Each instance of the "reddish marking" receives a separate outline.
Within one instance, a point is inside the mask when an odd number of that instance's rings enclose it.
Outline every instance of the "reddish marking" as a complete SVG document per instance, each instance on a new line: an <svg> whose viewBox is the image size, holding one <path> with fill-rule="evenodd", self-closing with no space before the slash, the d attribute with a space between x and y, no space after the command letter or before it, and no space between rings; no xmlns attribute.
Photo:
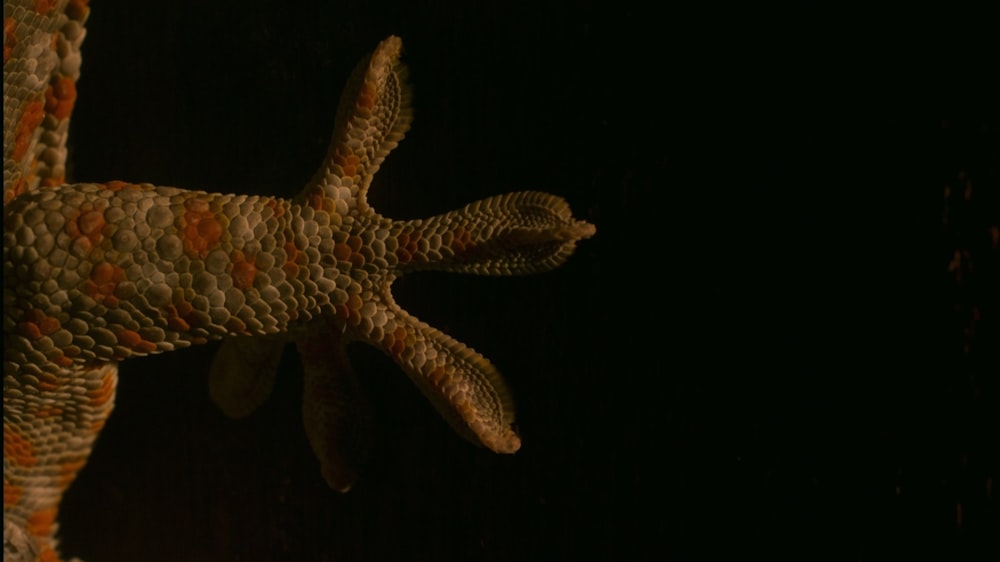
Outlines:
<svg viewBox="0 0 1000 562"><path fill-rule="evenodd" d="M182 318L178 314L175 307L169 306L164 309L164 311L167 321L168 328L176 332L185 332L190 330L190 325Z"/></svg>
<svg viewBox="0 0 1000 562"><path fill-rule="evenodd" d="M3 429L4 439L4 458L17 466L24 467L31 467L36 465L38 460L35 450L30 440L20 434L16 427L5 424Z"/></svg>
<svg viewBox="0 0 1000 562"><path fill-rule="evenodd" d="M466 230L463 226L459 226L454 229L451 247L455 255L460 255L473 249L474 245L471 233Z"/></svg>
<svg viewBox="0 0 1000 562"><path fill-rule="evenodd" d="M48 316L41 310L32 308L25 311L21 322L18 323L18 331L25 337L32 340L40 339L41 337L50 335L59 329L62 326L56 318Z"/></svg>
<svg viewBox="0 0 1000 562"><path fill-rule="evenodd" d="M266 199L263 206L271 208L275 217L282 217L285 213L285 207L281 204L279 200L275 199Z"/></svg>
<svg viewBox="0 0 1000 562"><path fill-rule="evenodd" d="M100 211L92 210L81 214L78 220L78 223L81 233L89 237L95 234L99 234L105 223L103 215Z"/></svg>
<svg viewBox="0 0 1000 562"><path fill-rule="evenodd" d="M14 144L13 157L14 161L20 161L28 151L33 134L44 118L44 101L38 100L26 105L24 112L16 127Z"/></svg>
<svg viewBox="0 0 1000 562"><path fill-rule="evenodd" d="M210 250L216 247L219 243L224 230L218 219L210 209L207 201L196 199L188 199L184 204L186 210L181 220L181 231L183 236L185 251L190 255L199 259L204 259Z"/></svg>
<svg viewBox="0 0 1000 562"><path fill-rule="evenodd" d="M39 560L42 562L61 562L61 559L58 554L51 545L46 545L44 550L39 556Z"/></svg>
<svg viewBox="0 0 1000 562"><path fill-rule="evenodd" d="M244 255L242 251L236 250L230 256L233 266L231 273L234 285L236 288L244 291L252 287L255 278L257 274L257 269L254 262L255 260Z"/></svg>
<svg viewBox="0 0 1000 562"><path fill-rule="evenodd" d="M37 537L47 537L51 535L53 531L53 526L56 516L56 508L52 507L38 510L27 518L26 527L29 533Z"/></svg>
<svg viewBox="0 0 1000 562"><path fill-rule="evenodd" d="M349 258L350 262L356 267L362 267L366 261L364 255L359 252L363 244L362 240L359 236L353 235L348 238L347 244L352 251L352 253Z"/></svg>
<svg viewBox="0 0 1000 562"><path fill-rule="evenodd" d="M192 305L184 299L182 294L175 292L173 304L164 308L163 312L169 328L178 332L188 332L191 328L189 315L192 313L193 309Z"/></svg>
<svg viewBox="0 0 1000 562"><path fill-rule="evenodd" d="M34 10L39 14L44 16L55 9L58 2L57 0L35 0Z"/></svg>
<svg viewBox="0 0 1000 562"><path fill-rule="evenodd" d="M14 200L18 196L25 192L28 182L26 177L20 177L11 185L11 189L5 190L4 197L4 205L8 204Z"/></svg>
<svg viewBox="0 0 1000 562"><path fill-rule="evenodd" d="M114 292L119 284L125 280L125 273L123 269L116 265L105 262L102 262L95 265L92 269L90 279L84 282L83 287L84 293L93 298L98 302L110 307L115 307L118 303L118 299L114 296Z"/></svg>
<svg viewBox="0 0 1000 562"><path fill-rule="evenodd" d="M290 233L286 233L286 241L283 247L284 248L286 257L282 269L287 277L291 279L297 278L300 274L301 270L297 262L300 261L305 262L305 255L299 251L292 240L293 235Z"/></svg>
<svg viewBox="0 0 1000 562"><path fill-rule="evenodd" d="M80 21L86 16L89 10L87 5L90 0L70 0L70 1L65 10L66 15L73 20Z"/></svg>
<svg viewBox="0 0 1000 562"><path fill-rule="evenodd" d="M45 92L46 102L45 106L46 112L60 120L68 118L71 114L77 97L77 93L74 80L67 77L57 77L52 80Z"/></svg>
<svg viewBox="0 0 1000 562"><path fill-rule="evenodd" d="M68 367L73 364L73 359L65 354L59 350L58 356L53 357L49 357L49 360L55 364L61 367Z"/></svg>
<svg viewBox="0 0 1000 562"><path fill-rule="evenodd" d="M57 417L62 415L64 411L62 408L57 405L49 405L43 407L39 409L35 412L35 417L38 419L44 419Z"/></svg>
<svg viewBox="0 0 1000 562"><path fill-rule="evenodd" d="M349 311L347 318L348 324L356 326L360 323L361 319L360 310L363 305L362 299L356 294L352 294L349 298L346 304Z"/></svg>
<svg viewBox="0 0 1000 562"><path fill-rule="evenodd" d="M126 189L141 189L140 185L132 183L115 180L113 181L109 181L104 184L105 189L113 192L117 192Z"/></svg>
<svg viewBox="0 0 1000 562"><path fill-rule="evenodd" d="M357 107L370 111L374 109L377 95L377 89L375 85L365 80L358 93L356 100Z"/></svg>
<svg viewBox="0 0 1000 562"><path fill-rule="evenodd" d="M103 374L100 387L87 391L86 395L90 398L89 404L94 407L102 407L110 401L114 394L115 381L114 370L105 370Z"/></svg>
<svg viewBox="0 0 1000 562"><path fill-rule="evenodd" d="M228 332L232 333L241 334L247 334L248 332L245 323L241 320L235 317L230 317L224 325Z"/></svg>
<svg viewBox="0 0 1000 562"><path fill-rule="evenodd" d="M53 187L63 185L65 182L65 175L55 175L42 178L40 184L43 187Z"/></svg>
<svg viewBox="0 0 1000 562"><path fill-rule="evenodd" d="M61 487L65 488L69 486L75 478L78 472L83 468L86 463L86 459L79 459L81 460L68 461L61 464L59 468L59 480Z"/></svg>
<svg viewBox="0 0 1000 562"><path fill-rule="evenodd" d="M427 374L427 377L430 383L439 387L445 376L446 372L444 367L439 365Z"/></svg>
<svg viewBox="0 0 1000 562"><path fill-rule="evenodd" d="M15 506L19 502L20 498L23 493L23 488L20 486L16 486L10 483L5 478L4 483L4 507L6 508Z"/></svg>
<svg viewBox="0 0 1000 562"><path fill-rule="evenodd" d="M22 322L18 324L18 331L25 337L33 341L41 338L42 336L41 332L37 324L30 322Z"/></svg>
<svg viewBox="0 0 1000 562"><path fill-rule="evenodd" d="M406 341L407 332L405 328L400 326L392 333L386 335L383 341L383 344L388 353L393 356L398 357L402 354L406 346L405 339Z"/></svg>
<svg viewBox="0 0 1000 562"><path fill-rule="evenodd" d="M38 384L38 388L45 391L59 390L63 387L58 378L51 374L47 373L43 373L38 376L39 381Z"/></svg>
<svg viewBox="0 0 1000 562"><path fill-rule="evenodd" d="M3 52L4 65L9 60L13 50L17 43L16 30L17 25L12 16L4 19L3 26L4 41Z"/></svg>
<svg viewBox="0 0 1000 562"><path fill-rule="evenodd" d="M107 205L106 201L99 203L100 207L91 202L86 202L71 214L64 228L73 240L74 247L81 252L88 253L95 247L99 246L103 239L103 231L106 224L103 214L103 210Z"/></svg>
<svg viewBox="0 0 1000 562"><path fill-rule="evenodd" d="M396 256L400 263L408 263L416 257L418 257L418 246L417 244L421 237L420 232L404 233L397 235L398 247L396 251Z"/></svg>
<svg viewBox="0 0 1000 562"><path fill-rule="evenodd" d="M356 176L361 163L360 157L354 153L351 149L342 143L337 143L332 152L331 157L332 161L341 168L345 176Z"/></svg>
<svg viewBox="0 0 1000 562"><path fill-rule="evenodd" d="M120 344L141 353L151 353L156 350L156 345L152 342L143 339L139 333L132 330L122 329L118 329L116 335Z"/></svg>
<svg viewBox="0 0 1000 562"><path fill-rule="evenodd" d="M306 204L316 210L322 210L332 214L333 211L333 203L330 199L326 198L322 188L316 187L310 191L306 197Z"/></svg>
<svg viewBox="0 0 1000 562"><path fill-rule="evenodd" d="M341 318L348 319L350 316L350 311L346 305L342 304L334 305L335 311L335 315Z"/></svg>
<svg viewBox="0 0 1000 562"><path fill-rule="evenodd" d="M339 261L346 261L350 258L351 254L351 249L349 245L345 243L336 243L333 252L335 258Z"/></svg>

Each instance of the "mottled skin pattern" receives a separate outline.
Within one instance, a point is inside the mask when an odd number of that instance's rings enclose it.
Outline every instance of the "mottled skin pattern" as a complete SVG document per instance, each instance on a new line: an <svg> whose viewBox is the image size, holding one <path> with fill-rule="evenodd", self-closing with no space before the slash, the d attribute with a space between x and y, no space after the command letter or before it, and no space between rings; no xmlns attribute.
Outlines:
<svg viewBox="0 0 1000 562"><path fill-rule="evenodd" d="M214 401L230 416L246 416L269 395L282 349L288 342L298 346L305 370L303 413L306 430L327 482L335 489L348 490L368 449L369 414L344 350L349 341L364 341L391 356L461 435L494 451L511 453L519 449L509 394L497 370L480 354L407 314L392 300L391 283L406 272L431 269L494 275L528 274L555 268L571 254L577 241L594 234L594 226L574 219L562 198L526 191L489 198L453 212L423 220L395 221L380 215L367 205L366 194L375 171L410 126L410 109L398 38L388 38L356 70L344 92L326 162L295 200L212 193L121 182L65 184L66 141L88 11L86 0L17 0L4 4L4 556L19 560L56 560L56 515L61 495L87 460L92 445L113 407L118 361L226 338L210 371L209 390Z"/></svg>

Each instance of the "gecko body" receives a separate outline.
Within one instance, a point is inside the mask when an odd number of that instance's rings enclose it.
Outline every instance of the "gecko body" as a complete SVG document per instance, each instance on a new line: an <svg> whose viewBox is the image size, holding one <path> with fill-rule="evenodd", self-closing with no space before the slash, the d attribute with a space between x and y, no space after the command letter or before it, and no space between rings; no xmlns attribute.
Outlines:
<svg viewBox="0 0 1000 562"><path fill-rule="evenodd" d="M388 37L354 72L343 94L330 147L317 173L294 199L224 194L125 182L65 183L66 142L89 6L82 0L47 2L5 0L4 15L4 554L20 560L57 560L57 505L83 464L113 406L119 361L224 339L209 374L209 392L216 403L231 417L246 416L267 397L277 371L277 358L288 343L298 346L304 367L303 425L327 482L338 491L350 488L369 448L369 414L346 355L346 344L357 340L379 348L394 360L461 436L497 452L513 453L521 443L512 427L514 408L502 377L487 359L463 344L406 313L391 297L392 281L412 271L438 270L489 275L518 275L549 270L567 259L578 241L594 234L594 226L573 218L564 199L535 191L495 196L431 218L400 221L384 217L368 205L366 195L374 173L409 128L411 113L399 38Z"/></svg>

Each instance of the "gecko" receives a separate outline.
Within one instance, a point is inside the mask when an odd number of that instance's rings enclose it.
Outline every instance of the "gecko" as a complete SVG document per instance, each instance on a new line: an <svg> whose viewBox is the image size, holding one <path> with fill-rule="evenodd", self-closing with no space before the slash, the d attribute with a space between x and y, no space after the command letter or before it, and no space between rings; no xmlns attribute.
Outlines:
<svg viewBox="0 0 1000 562"><path fill-rule="evenodd" d="M380 214L367 203L367 191L382 162L408 131L413 116L400 38L388 37L355 68L342 94L327 155L314 175L293 199L208 192L132 182L75 183L67 182L67 141L89 12L88 0L4 0L4 555L16 560L59 560L57 515L61 497L83 466L113 406L120 361L222 340L208 373L209 396L228 416L245 417L268 398L285 346L296 345L304 369L303 417L307 438L330 488L347 492L370 450L370 412L345 350L349 343L362 342L380 349L399 366L461 437L499 453L513 453L520 448L510 390L493 364L473 349L405 312L392 298L391 284L405 273L433 270L484 275L523 275L551 270L566 261L580 241L597 233L593 224L574 218L565 199L533 190L497 195L427 219L395 220Z"/></svg>

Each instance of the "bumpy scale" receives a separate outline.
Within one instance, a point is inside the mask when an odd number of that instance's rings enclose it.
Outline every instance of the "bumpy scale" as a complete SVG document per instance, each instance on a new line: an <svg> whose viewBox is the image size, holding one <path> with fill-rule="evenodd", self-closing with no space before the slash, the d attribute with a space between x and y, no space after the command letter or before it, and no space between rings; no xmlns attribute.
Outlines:
<svg viewBox="0 0 1000 562"><path fill-rule="evenodd" d="M519 448L508 390L495 368L480 354L404 312L391 298L391 283L406 272L431 269L493 275L516 275L549 270L566 260L578 241L595 233L593 225L573 219L565 200L544 193L520 192L489 198L425 220L395 221L377 214L365 201L374 172L410 126L410 112L398 37L389 37L354 72L341 100L334 134L325 163L295 200L211 193L120 182L64 185L66 141L88 11L85 0L47 2L5 1L4 21L4 558L56 560L56 513L61 496L86 461L94 441L113 407L118 361L226 338L210 371L209 388L213 400L231 416L246 416L268 396L285 343L297 344L305 369L303 415L309 440L320 461L325 479L334 489L348 490L367 451L368 412L344 350L349 341L362 341L383 350L403 369L458 433L497 452L512 453Z"/></svg>

